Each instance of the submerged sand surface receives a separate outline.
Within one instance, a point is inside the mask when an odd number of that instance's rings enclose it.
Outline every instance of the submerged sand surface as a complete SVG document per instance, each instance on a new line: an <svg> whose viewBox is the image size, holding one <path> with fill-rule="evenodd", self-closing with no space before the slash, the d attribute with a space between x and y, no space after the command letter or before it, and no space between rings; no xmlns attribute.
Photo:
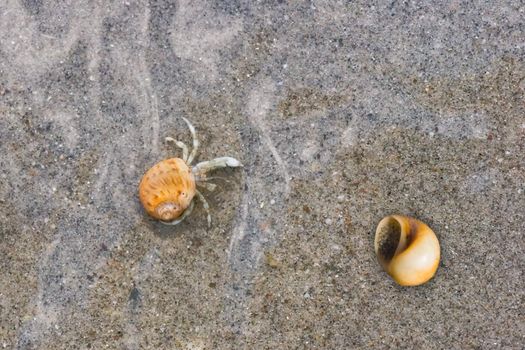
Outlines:
<svg viewBox="0 0 525 350"><path fill-rule="evenodd" d="M0 2L0 348L15 349L521 349L525 343L525 240L525 26L525 6L520 1L464 4L458 1L429 6L411 2L321 1L70 1L9 0ZM194 122L201 141L200 161L227 155L240 159L245 168L217 171L216 192L204 192L210 203L213 225L207 229L205 212L199 202L190 218L178 227L164 226L146 216L138 201L137 187L143 173L159 160L181 154L163 139L168 136L192 143L181 115ZM417 288L400 288L382 271L373 251L374 230L381 217L397 212L419 218L435 231L441 243L442 260L435 279Z"/></svg>

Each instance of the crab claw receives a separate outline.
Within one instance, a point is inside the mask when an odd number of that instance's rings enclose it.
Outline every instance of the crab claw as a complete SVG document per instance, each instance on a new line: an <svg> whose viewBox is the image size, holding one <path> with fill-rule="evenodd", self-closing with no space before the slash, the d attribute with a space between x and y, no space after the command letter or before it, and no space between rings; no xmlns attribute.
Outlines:
<svg viewBox="0 0 525 350"><path fill-rule="evenodd" d="M243 167L243 165L237 159L230 157L221 157L224 158L227 166L230 167Z"/></svg>
<svg viewBox="0 0 525 350"><path fill-rule="evenodd" d="M227 167L242 167L242 165L237 159L230 157L220 157L212 160L208 161L201 162L195 165L192 170L194 174L197 174L202 177L207 173L216 169Z"/></svg>

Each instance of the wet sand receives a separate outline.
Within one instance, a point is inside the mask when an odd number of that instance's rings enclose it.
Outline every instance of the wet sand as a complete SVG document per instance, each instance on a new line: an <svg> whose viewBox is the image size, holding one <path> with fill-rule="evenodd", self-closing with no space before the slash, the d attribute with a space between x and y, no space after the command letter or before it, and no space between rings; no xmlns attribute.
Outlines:
<svg viewBox="0 0 525 350"><path fill-rule="evenodd" d="M0 7L0 348L20 349L521 349L525 343L524 286L525 176L525 96L524 7L521 3L420 5L397 2L307 2L134 1L54 2L7 0ZM245 168L216 171L218 189L204 193L211 206L212 227L207 229L205 212L198 201L194 212L181 226L165 226L147 217L138 200L137 187L143 173L158 161L181 153L163 139L168 136L192 143L182 115L194 123L201 142L198 161L226 155L240 159ZM373 250L374 229L381 218L394 212L416 217L432 227L440 240L442 258L436 277L422 287L398 287L379 266Z"/></svg>

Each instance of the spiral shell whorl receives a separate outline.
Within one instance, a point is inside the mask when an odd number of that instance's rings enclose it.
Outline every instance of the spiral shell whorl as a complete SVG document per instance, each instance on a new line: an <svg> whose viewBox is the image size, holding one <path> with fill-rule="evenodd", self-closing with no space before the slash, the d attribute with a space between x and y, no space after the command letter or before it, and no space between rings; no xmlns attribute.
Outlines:
<svg viewBox="0 0 525 350"><path fill-rule="evenodd" d="M378 225L375 237L375 251L380 263L388 274L399 284L405 286L414 286L422 284L431 279L435 274L439 264L440 256L440 244L434 232L424 223L420 221L409 217L398 215L392 215L384 218Z"/></svg>
<svg viewBox="0 0 525 350"><path fill-rule="evenodd" d="M162 203L155 208L155 212L161 220L166 221L171 221L175 219L180 216L181 212L180 207L179 205L173 202L164 202L166 203Z"/></svg>

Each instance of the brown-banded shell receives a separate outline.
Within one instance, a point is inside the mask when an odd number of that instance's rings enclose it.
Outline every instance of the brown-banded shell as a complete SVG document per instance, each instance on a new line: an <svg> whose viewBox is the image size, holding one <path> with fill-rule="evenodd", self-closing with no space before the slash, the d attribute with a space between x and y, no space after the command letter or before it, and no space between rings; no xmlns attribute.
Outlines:
<svg viewBox="0 0 525 350"><path fill-rule="evenodd" d="M440 244L435 234L427 225L420 221L409 217L398 215L393 215L383 218L378 225L375 236L375 251L379 261L387 273L399 284L403 286L414 286L422 284L431 279L436 273L440 259Z"/></svg>
<svg viewBox="0 0 525 350"><path fill-rule="evenodd" d="M147 213L157 219L168 222L177 219L188 207L192 201L196 191L195 179L190 167L181 158L171 158L162 161L156 164L145 173L139 186L139 198Z"/></svg>

